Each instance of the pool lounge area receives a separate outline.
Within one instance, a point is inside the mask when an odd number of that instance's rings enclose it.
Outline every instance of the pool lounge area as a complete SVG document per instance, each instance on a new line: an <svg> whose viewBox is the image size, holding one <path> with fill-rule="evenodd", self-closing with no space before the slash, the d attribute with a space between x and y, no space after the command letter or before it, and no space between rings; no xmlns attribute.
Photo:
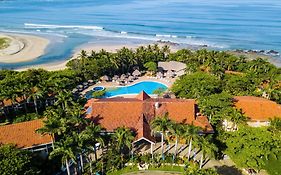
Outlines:
<svg viewBox="0 0 281 175"><path fill-rule="evenodd" d="M155 90L159 89L163 90L167 90L169 88L164 84L159 82L151 81L142 81L128 86L124 86L110 87L105 88L105 96L104 94L103 98L109 98L118 96L133 95L139 94L141 91L145 91L147 94L152 95ZM93 98L92 97L93 90L89 91L85 95L87 99ZM100 89L102 88L97 88Z"/></svg>

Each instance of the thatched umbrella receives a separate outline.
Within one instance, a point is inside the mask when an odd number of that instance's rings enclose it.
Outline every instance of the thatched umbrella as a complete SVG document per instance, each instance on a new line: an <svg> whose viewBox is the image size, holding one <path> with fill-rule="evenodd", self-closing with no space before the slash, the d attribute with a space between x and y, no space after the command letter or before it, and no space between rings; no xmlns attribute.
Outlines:
<svg viewBox="0 0 281 175"><path fill-rule="evenodd" d="M117 79L118 81L119 76L118 75L114 75L112 78L112 80L116 81Z"/></svg>
<svg viewBox="0 0 281 175"><path fill-rule="evenodd" d="M161 72L157 72L156 76L159 78L163 78L164 76L165 75Z"/></svg>
<svg viewBox="0 0 281 175"><path fill-rule="evenodd" d="M121 80L125 80L127 78L125 74L122 74L120 77Z"/></svg>
<svg viewBox="0 0 281 175"><path fill-rule="evenodd" d="M128 79L129 81L133 81L134 79L134 77L133 76L129 76Z"/></svg>
<svg viewBox="0 0 281 175"><path fill-rule="evenodd" d="M141 75L141 72L140 71L136 69L132 74L133 76L137 77Z"/></svg>
<svg viewBox="0 0 281 175"><path fill-rule="evenodd" d="M109 81L111 79L106 75L102 76L100 79L103 81Z"/></svg>

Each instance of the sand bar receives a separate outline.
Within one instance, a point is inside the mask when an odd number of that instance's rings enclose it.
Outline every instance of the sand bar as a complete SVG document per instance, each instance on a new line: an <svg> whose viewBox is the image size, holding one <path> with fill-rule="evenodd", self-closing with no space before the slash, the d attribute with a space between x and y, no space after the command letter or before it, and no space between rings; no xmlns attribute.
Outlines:
<svg viewBox="0 0 281 175"><path fill-rule="evenodd" d="M16 34L4 33L0 33L0 38L7 38L10 40L9 45L7 48L3 49L0 50L0 63L16 63L30 61L37 58L42 55L44 54L46 48L50 42L48 39L41 37L30 35Z"/></svg>

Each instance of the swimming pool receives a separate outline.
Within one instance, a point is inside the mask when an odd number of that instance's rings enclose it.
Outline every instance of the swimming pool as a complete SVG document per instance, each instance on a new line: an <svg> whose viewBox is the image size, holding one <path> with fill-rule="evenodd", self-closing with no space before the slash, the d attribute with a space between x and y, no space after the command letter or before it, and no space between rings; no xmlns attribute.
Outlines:
<svg viewBox="0 0 281 175"><path fill-rule="evenodd" d="M166 90L167 88L167 86L161 83L156 82L152 81L144 81L128 86L112 88L106 88L106 92L104 96L104 98L112 97L116 96L125 95L129 95L138 94L142 91L144 91L148 94L153 94L154 91L161 88L161 89ZM87 100L88 99L91 98L92 91L89 91L86 95Z"/></svg>

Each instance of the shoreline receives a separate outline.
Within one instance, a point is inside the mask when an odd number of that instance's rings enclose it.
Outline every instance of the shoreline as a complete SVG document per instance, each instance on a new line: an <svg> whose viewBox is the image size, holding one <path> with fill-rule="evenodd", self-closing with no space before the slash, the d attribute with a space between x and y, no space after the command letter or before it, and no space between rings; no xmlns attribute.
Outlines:
<svg viewBox="0 0 281 175"><path fill-rule="evenodd" d="M66 68L66 64L71 60L77 58L82 50L84 50L88 53L90 53L92 51L99 51L103 49L109 52L115 52L120 49L124 47L131 49L135 49L141 46L146 46L150 44L154 44L156 43L143 44L104 44L96 43L98 44L92 43L90 44L85 44L78 47L74 49L73 50L72 56L67 60L58 62L54 62L50 63L35 65L31 65L27 67L23 67L15 69L15 71L25 71L29 69L37 69L41 68L50 71L55 71L62 70ZM179 49L172 45L170 45L170 48L172 52L176 51ZM161 43L157 43L159 46L163 46L166 44Z"/></svg>
<svg viewBox="0 0 281 175"><path fill-rule="evenodd" d="M92 51L99 51L103 49L109 52L114 52L124 47L126 47L130 49L135 49L138 47L142 46L146 46L150 44L157 44L160 46L168 45L170 48L172 53L180 49L185 49L183 48L194 50L198 50L191 47L182 47L179 45L173 43L151 42L152 43L136 44L132 43L128 44L128 43L124 44L116 43L117 44L103 43L89 43L81 45L80 46L73 49L73 51L72 56L68 59L63 61L47 63L44 64L32 65L25 67L16 68L15 71L24 71L30 69L37 69L41 68L50 71L55 71L62 70L66 68L66 64L71 60L77 58L82 50L85 50L88 54ZM244 55L245 56L249 59L254 59L258 57L260 57L267 60L271 63L278 67L281 67L281 60L278 59L271 56L263 55L256 53L241 53L234 50L225 50L225 52L238 56ZM44 52L43 53L41 52L43 56Z"/></svg>
<svg viewBox="0 0 281 175"><path fill-rule="evenodd" d="M19 63L24 62L31 61L43 55L44 55L46 49L50 42L48 39L34 35L8 33L0 32L0 37L4 38L8 38L10 40L9 45L9 46L5 48L0 50L0 63Z"/></svg>

